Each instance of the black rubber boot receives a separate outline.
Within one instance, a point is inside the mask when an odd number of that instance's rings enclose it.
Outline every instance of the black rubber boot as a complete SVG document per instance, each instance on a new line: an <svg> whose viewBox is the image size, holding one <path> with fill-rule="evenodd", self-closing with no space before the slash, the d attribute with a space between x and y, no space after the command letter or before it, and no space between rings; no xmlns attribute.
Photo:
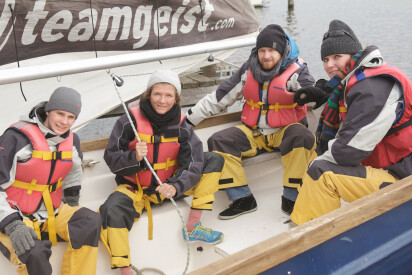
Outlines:
<svg viewBox="0 0 412 275"><path fill-rule="evenodd" d="M286 198L283 196L281 196L282 201L281 206L281 210L287 215L291 215L291 214L293 211L294 206L295 202Z"/></svg>

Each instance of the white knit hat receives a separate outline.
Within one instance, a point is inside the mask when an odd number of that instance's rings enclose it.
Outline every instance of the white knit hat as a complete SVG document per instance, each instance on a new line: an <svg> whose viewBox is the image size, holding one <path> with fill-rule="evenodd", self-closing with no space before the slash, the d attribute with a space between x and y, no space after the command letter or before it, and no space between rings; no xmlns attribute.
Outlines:
<svg viewBox="0 0 412 275"><path fill-rule="evenodd" d="M167 83L172 85L175 87L178 94L179 96L181 93L181 85L180 80L178 76L178 74L173 71L169 70L157 70L151 75L147 85L147 89L149 89L154 85L160 83Z"/></svg>

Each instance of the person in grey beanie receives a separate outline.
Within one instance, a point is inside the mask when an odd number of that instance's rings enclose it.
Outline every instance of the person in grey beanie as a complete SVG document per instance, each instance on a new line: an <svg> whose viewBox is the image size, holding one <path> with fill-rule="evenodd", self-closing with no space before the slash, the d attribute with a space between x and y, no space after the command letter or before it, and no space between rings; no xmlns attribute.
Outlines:
<svg viewBox="0 0 412 275"><path fill-rule="evenodd" d="M0 137L0 188L0 245L9 256L9 260L14 264L19 266L18 270L19 274L51 274L53 270L48 260L52 252L51 247L58 241L66 241L70 243L67 247L62 264L61 274L69 275L80 274L96 274L97 249L101 224L100 214L79 206L82 170L81 166L82 156L80 149L80 141L77 135L70 130L81 110L81 96L76 90L66 87L59 87L51 95L49 101L40 103L32 108L28 115L22 116L20 120L9 127Z"/></svg>
<svg viewBox="0 0 412 275"><path fill-rule="evenodd" d="M281 26L274 24L269 24L258 34L255 45L248 59L234 75L220 85L216 91L206 96L186 113L188 121L196 125L209 116L219 113L243 97L245 101L241 116L242 125L228 128L213 134L208 141L208 151L217 151L225 157L225 166L220 183L220 189L224 189L231 203L228 208L219 214L220 219L231 219L257 210L257 203L248 185L242 163L243 157L252 157L267 152L280 151L285 171L283 177L283 194L281 198L281 210L287 214L291 214L301 181L314 148L315 142L314 136L307 128L306 114L307 110L306 106L298 106L293 101L293 95L299 88L313 86L314 79L309 72L307 65L299 56L299 50L297 44L285 32ZM238 83L242 83L242 89L235 89Z"/></svg>
<svg viewBox="0 0 412 275"><path fill-rule="evenodd" d="M115 179L117 186L113 192L99 209L103 221L100 240L111 256L111 269L120 269L121 275L131 275L135 269L131 262L131 258L129 254L129 232L134 224L140 217L144 208L150 213L150 204L161 204L164 200L185 196L193 196L191 208L186 226L189 242L202 242L206 244L215 244L221 241L223 237L223 233L203 226L200 221L203 211L212 210L214 194L218 189L219 175L225 162L221 155L211 152L204 152L202 143L195 133L193 127L185 120L180 105L181 83L176 72L169 70L157 70L149 78L146 91L142 94L141 99L129 104L128 109L132 119L125 114L118 119L113 129L107 146L104 153L104 158L111 171L116 175ZM161 186L153 176L146 163L144 157L149 161L162 183ZM133 124L140 138L138 143L132 126ZM149 230L149 240L153 236ZM152 217L148 215L150 225ZM186 233L182 236L186 240Z"/></svg>
<svg viewBox="0 0 412 275"><path fill-rule="evenodd" d="M323 36L320 53L324 69L330 80L322 80L323 84L315 88L302 88L296 94L295 98L298 105L313 101L320 105L326 101L320 117L319 124L316 134L318 145L316 152L318 156L313 160L303 178L303 183L290 220L299 225L340 207L341 201L352 202L412 174L412 148L411 144L412 134L412 82L401 70L385 62L377 46L369 46L363 49L356 35L348 25L338 19L330 22L328 31Z"/></svg>

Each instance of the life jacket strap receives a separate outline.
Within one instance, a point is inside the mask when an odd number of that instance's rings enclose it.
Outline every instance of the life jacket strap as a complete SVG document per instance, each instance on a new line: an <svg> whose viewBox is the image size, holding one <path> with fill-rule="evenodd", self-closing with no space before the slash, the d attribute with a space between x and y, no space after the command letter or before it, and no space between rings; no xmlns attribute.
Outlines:
<svg viewBox="0 0 412 275"><path fill-rule="evenodd" d="M63 183L62 178L59 178L58 182L54 184L48 185L43 185L37 184L37 180L35 179L34 179L29 183L16 180L11 186L18 188L25 189L27 190L27 194L31 195L33 191L43 192L48 189L48 192L55 192L58 188L62 187Z"/></svg>
<svg viewBox="0 0 412 275"><path fill-rule="evenodd" d="M33 150L32 157L41 159L45 161L49 160L68 159L72 159L72 151L56 151L52 152L48 151L43 151Z"/></svg>
<svg viewBox="0 0 412 275"><path fill-rule="evenodd" d="M136 200L139 201L142 199L144 199L144 206L147 212L148 216L148 239L151 240L153 239L153 220L149 196L143 193L143 189L140 184L136 173L136 181L138 188L137 196Z"/></svg>
<svg viewBox="0 0 412 275"><path fill-rule="evenodd" d="M177 165L177 160L172 160L169 158L167 158L166 162L160 163L154 163L153 165L153 169L155 170L159 170L163 169L167 171L169 167L171 167Z"/></svg>
<svg viewBox="0 0 412 275"><path fill-rule="evenodd" d="M32 191L37 191L42 192L43 201L44 201L48 215L49 238L54 247L57 243L57 239L55 227L55 220L54 209L50 193L55 191L63 185L63 181L62 178L59 178L58 182L54 184L50 185L40 185L36 184L37 180L33 179L31 183L28 183L20 181L15 181L12 186L23 189L27 189L27 194L32 194Z"/></svg>
<svg viewBox="0 0 412 275"><path fill-rule="evenodd" d="M266 104L260 101L258 102L254 102L253 99L249 99L251 100L246 101L246 104L250 105L253 111L255 108L261 110L262 114L266 114L267 111L270 110L277 112L280 110L278 109L288 109L295 108L297 105L297 103L292 104L288 105L280 105L277 101L274 105Z"/></svg>
<svg viewBox="0 0 412 275"><path fill-rule="evenodd" d="M141 141L145 141L147 143L169 143L174 142L172 143L178 142L178 138L177 137L167 138L163 137L165 136L161 136L155 135L155 136L139 133L138 134Z"/></svg>

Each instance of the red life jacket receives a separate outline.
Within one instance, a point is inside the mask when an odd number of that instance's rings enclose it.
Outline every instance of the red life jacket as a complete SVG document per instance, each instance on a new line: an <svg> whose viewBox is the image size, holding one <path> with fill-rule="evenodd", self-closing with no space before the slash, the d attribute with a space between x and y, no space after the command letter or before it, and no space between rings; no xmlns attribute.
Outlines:
<svg viewBox="0 0 412 275"><path fill-rule="evenodd" d="M404 110L401 117L397 119L397 123L393 124L388 134L376 145L372 153L361 163L366 166L371 166L375 168L382 168L397 163L402 159L412 153L412 144L411 140L412 134L412 128L411 124L412 110L412 82L401 70L396 67L384 63L383 65L377 68L367 68L363 71L357 71L348 81L345 93L345 98L353 86L357 83L363 80L371 77L380 75L393 78L397 83L401 85L404 97ZM346 115L346 108L343 99L340 102L340 114L342 118L342 123Z"/></svg>
<svg viewBox="0 0 412 275"><path fill-rule="evenodd" d="M162 183L174 174L178 166L177 157L179 152L180 146L178 142L178 137L166 138L162 136L153 136L153 130L149 120L144 117L141 113L139 105L139 100L129 103L129 110L137 123L136 128L138 134L141 141L146 141L148 151L146 156ZM151 184L152 174L150 170L143 170L132 176L124 176L125 179L137 185L136 174L140 185L148 187ZM128 150L134 150L137 142L137 138L129 143ZM181 124L185 117L182 113L180 123ZM155 150L157 153L156 157L154 154Z"/></svg>
<svg viewBox="0 0 412 275"><path fill-rule="evenodd" d="M268 87L267 104L261 101L259 83L254 79L250 70L248 71L248 75L242 92L246 101L243 107L241 118L242 122L253 129L257 128L258 120L261 114L263 115L267 113L266 119L269 126L273 128L280 127L299 122L306 116L307 109L306 105L302 106L297 105L293 100L294 93L287 91L287 82L292 75L294 73L301 67L304 61L299 58L296 62L292 64L280 75L273 78Z"/></svg>
<svg viewBox="0 0 412 275"><path fill-rule="evenodd" d="M17 129L27 136L31 143L33 148L32 156L27 162L17 162L15 181L11 186L6 189L7 199L11 207L15 208L14 204L17 204L18 208L25 214L29 215L36 211L43 196L43 192L38 190L47 188L50 194L52 204L54 208L58 208L62 201L62 189L63 181L72 168L73 133L70 131L68 138L59 144L57 151L51 152L46 139L36 124L22 122L18 122L10 126ZM53 169L52 162L56 162Z"/></svg>

